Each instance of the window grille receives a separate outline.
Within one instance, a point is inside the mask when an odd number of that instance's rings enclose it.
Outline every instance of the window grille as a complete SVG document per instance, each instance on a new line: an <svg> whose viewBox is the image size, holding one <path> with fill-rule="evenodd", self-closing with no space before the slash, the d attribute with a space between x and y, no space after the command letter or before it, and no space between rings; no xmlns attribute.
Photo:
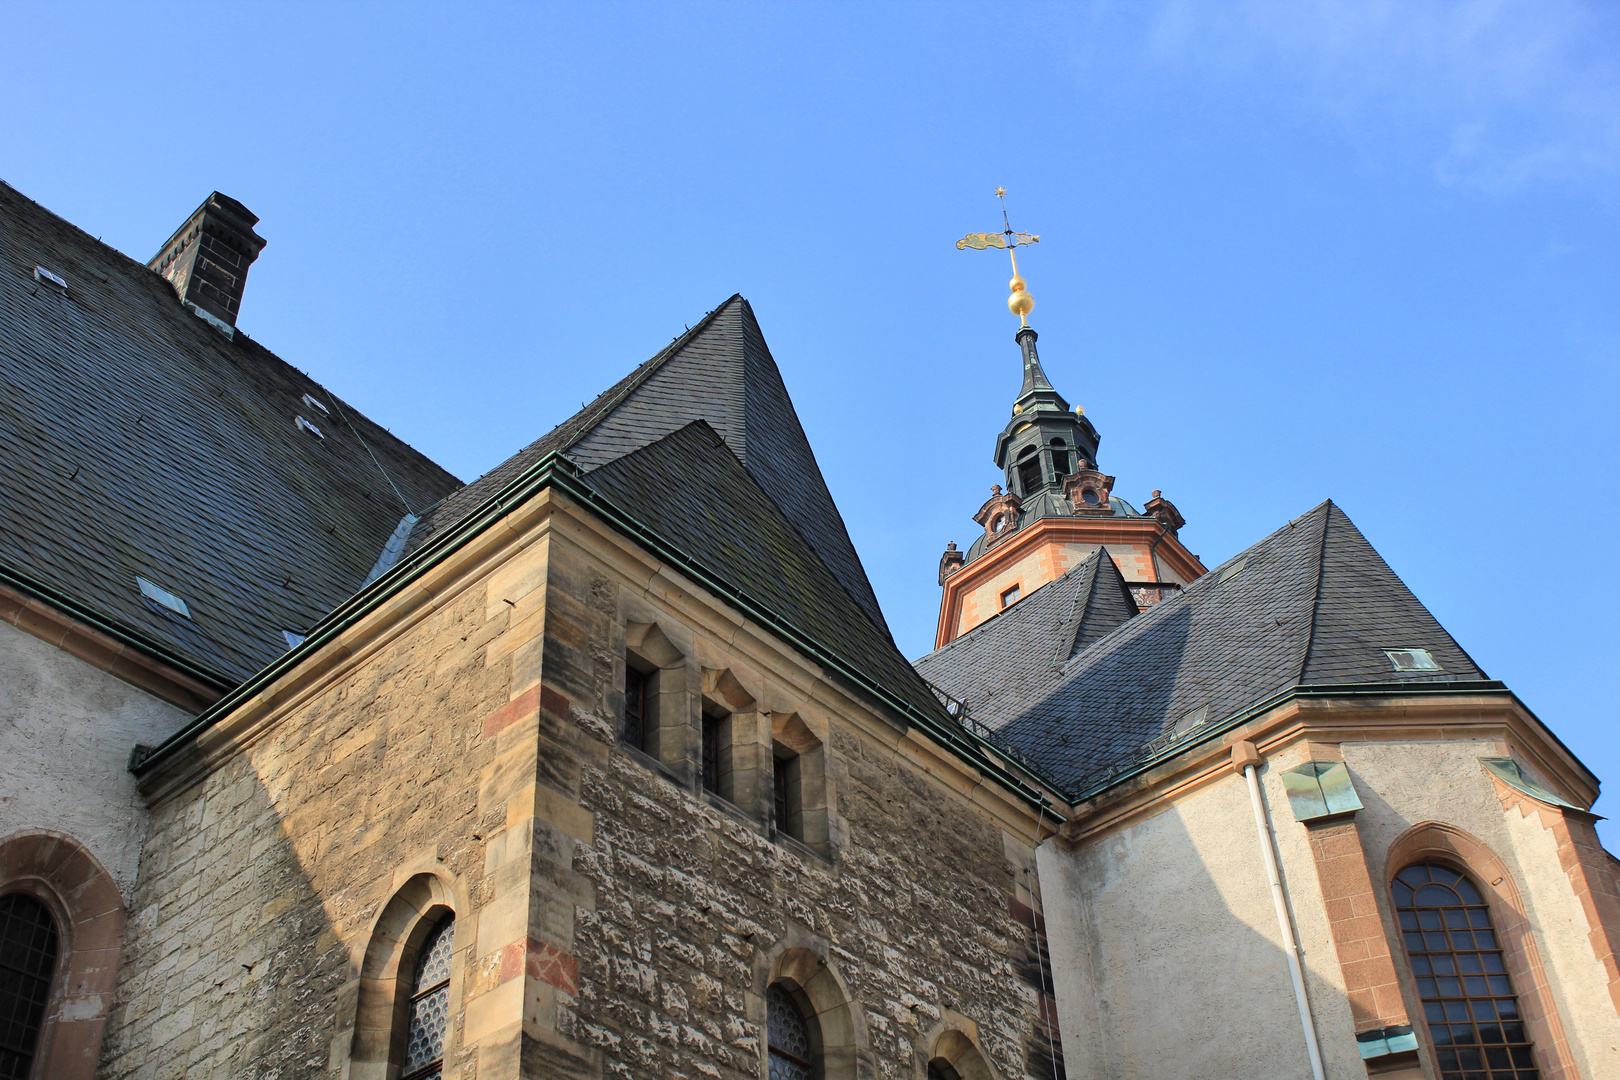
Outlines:
<svg viewBox="0 0 1620 1080"><path fill-rule="evenodd" d="M1419 864L1401 870L1392 886L1394 902L1436 1056L1440 1080L1538 1080L1531 1044L1485 901L1469 878L1441 865Z"/></svg>
<svg viewBox="0 0 1620 1080"><path fill-rule="evenodd" d="M446 916L429 933L422 945L413 983L402 1080L438 1080L442 1073L444 1044L448 1018L449 978L454 922L454 916Z"/></svg>
<svg viewBox="0 0 1620 1080"><path fill-rule="evenodd" d="M797 1005L783 987L776 985L767 990L769 1080L810 1080L813 1076L812 1056L813 1052L808 1025Z"/></svg>
<svg viewBox="0 0 1620 1080"><path fill-rule="evenodd" d="M646 708L648 692L648 676L627 666L623 728L623 742L639 750L646 750Z"/></svg>
<svg viewBox="0 0 1620 1080"><path fill-rule="evenodd" d="M25 894L13 894L0 898L0 1080L25 1080L31 1073L50 992L57 957L58 941L54 921L43 905Z"/></svg>

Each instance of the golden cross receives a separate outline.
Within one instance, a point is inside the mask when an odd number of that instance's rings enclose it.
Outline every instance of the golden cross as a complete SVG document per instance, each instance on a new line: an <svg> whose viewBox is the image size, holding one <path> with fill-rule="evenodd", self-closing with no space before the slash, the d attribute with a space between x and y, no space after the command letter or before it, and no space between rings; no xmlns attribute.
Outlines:
<svg viewBox="0 0 1620 1080"><path fill-rule="evenodd" d="M1001 204L1005 226L1003 233L971 233L955 243L958 250L970 248L982 250L992 247L1008 250L1012 265L1013 277L1009 285L1011 295L1008 300L1009 310L1020 317L1021 324L1027 327L1027 316L1034 306L1034 299L1025 289L1025 282L1019 274L1016 261L1016 246L1038 243L1039 235L1015 232L1011 229L1005 205L1005 188L998 187L995 193Z"/></svg>

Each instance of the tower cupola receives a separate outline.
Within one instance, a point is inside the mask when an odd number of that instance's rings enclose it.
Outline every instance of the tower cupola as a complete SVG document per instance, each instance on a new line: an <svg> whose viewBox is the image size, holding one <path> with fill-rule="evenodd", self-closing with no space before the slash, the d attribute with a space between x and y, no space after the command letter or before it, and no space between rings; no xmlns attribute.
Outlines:
<svg viewBox="0 0 1620 1080"><path fill-rule="evenodd" d="M999 233L971 233L956 242L957 249L1006 250L1013 270L1006 307L1021 323L1014 336L1022 357L1022 382L1006 425L996 438L993 459L1004 478L972 518L983 530L964 552L951 545L941 557L937 574L943 591L936 647L946 644L1104 549L1122 576L1138 608L1146 608L1207 572L1200 562L1180 541L1181 515L1157 490L1143 513L1113 494L1115 478L1100 471L1097 460L1100 437L1082 408L1072 406L1047 377L1037 351L1038 334L1027 322L1035 303L1017 266L1017 248L1037 244L1039 236L1012 231L1003 200L1003 230Z"/></svg>
<svg viewBox="0 0 1620 1080"><path fill-rule="evenodd" d="M1042 368L1036 348L1037 334L1032 328L1023 325L1014 337L1023 354L1023 385L1013 407L1011 419L996 440L994 461L1005 473L1007 490L1027 500L1044 492L1060 493L1066 481L1078 469L1095 465L1099 436L1081 409L1073 408L1051 384Z"/></svg>

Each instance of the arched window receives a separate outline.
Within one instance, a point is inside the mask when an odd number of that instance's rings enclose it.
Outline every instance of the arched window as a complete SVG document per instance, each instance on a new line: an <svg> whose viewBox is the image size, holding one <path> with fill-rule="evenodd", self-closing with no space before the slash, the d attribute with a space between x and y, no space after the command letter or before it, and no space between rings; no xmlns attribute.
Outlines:
<svg viewBox="0 0 1620 1080"><path fill-rule="evenodd" d="M1537 1080L1531 1044L1485 901L1477 887L1464 875L1443 865L1423 863L1402 869L1392 884L1394 902L1434 1049L1441 1080Z"/></svg>
<svg viewBox="0 0 1620 1080"><path fill-rule="evenodd" d="M811 1080L816 1077L813 1020L807 1020L799 1005L782 985L773 985L767 991L767 1019L769 1080Z"/></svg>
<svg viewBox="0 0 1620 1080"><path fill-rule="evenodd" d="M429 933L421 947L411 994L405 1060L401 1080L436 1080L442 1070L444 1042L448 1018L449 985L454 919L453 915L446 915Z"/></svg>
<svg viewBox="0 0 1620 1080"><path fill-rule="evenodd" d="M1069 456L1066 441L1061 438L1052 438L1049 443L1052 452L1053 468L1054 475L1059 478L1069 475Z"/></svg>
<svg viewBox="0 0 1620 1080"><path fill-rule="evenodd" d="M0 898L0 1078L23 1080L30 1075L49 998L57 957L58 942L55 924L46 908L31 896L15 893Z"/></svg>

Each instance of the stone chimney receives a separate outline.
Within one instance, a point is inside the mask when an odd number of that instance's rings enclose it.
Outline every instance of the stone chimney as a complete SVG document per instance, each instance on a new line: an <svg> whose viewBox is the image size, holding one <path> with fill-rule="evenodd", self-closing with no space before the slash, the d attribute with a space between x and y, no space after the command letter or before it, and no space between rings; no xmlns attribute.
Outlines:
<svg viewBox="0 0 1620 1080"><path fill-rule="evenodd" d="M233 332L243 296L247 272L266 242L252 230L259 219L238 202L216 191L198 208L147 264L171 282L183 303L206 320L229 332Z"/></svg>

